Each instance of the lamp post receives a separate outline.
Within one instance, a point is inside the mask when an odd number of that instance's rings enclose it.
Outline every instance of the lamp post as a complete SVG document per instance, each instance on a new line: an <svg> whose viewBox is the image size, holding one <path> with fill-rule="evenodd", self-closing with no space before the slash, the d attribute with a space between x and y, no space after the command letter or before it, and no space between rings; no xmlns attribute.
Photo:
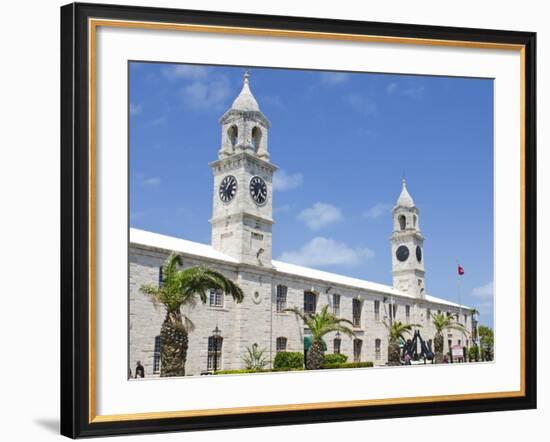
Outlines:
<svg viewBox="0 0 550 442"><path fill-rule="evenodd" d="M221 332L217 324L215 328L212 332L213 334L213 349L214 353L213 364L213 369L214 373L217 371L218 367L218 342Z"/></svg>

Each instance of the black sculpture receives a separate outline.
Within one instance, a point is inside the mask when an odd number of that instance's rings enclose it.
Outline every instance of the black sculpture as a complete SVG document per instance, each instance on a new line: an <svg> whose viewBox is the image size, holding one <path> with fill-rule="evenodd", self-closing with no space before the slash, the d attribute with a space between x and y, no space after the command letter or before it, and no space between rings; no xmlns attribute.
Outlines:
<svg viewBox="0 0 550 442"><path fill-rule="evenodd" d="M401 363L405 365L406 364L410 364L410 361L424 360L424 364L428 360L433 361L434 355L430 343L423 340L418 329L414 333L413 339L408 339L404 345L402 351ZM420 352L419 354L417 348L418 346L418 342L420 342Z"/></svg>

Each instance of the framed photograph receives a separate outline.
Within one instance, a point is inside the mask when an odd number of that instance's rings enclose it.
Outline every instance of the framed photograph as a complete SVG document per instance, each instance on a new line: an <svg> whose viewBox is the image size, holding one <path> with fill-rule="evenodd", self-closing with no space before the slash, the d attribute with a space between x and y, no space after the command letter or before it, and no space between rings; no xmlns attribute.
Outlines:
<svg viewBox="0 0 550 442"><path fill-rule="evenodd" d="M61 7L61 433L73 437L275 425L536 408L536 104L535 33L89 4L72 4Z"/></svg>

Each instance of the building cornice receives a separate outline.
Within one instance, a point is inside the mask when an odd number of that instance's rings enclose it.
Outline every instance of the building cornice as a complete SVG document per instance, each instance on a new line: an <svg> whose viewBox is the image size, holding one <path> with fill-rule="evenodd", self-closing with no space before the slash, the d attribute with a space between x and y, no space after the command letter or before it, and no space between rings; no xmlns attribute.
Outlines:
<svg viewBox="0 0 550 442"><path fill-rule="evenodd" d="M241 161L249 161L259 166L267 169L272 172L278 171L278 167L271 163L257 156L245 151L243 151L214 161L208 164L213 169L217 168L221 168L228 165L238 167Z"/></svg>
<svg viewBox="0 0 550 442"><path fill-rule="evenodd" d="M271 126L269 121L261 111L248 111L233 109L229 109L220 117L219 121L220 125L231 121L231 117L239 118L243 118L246 120L257 121L259 120L268 130Z"/></svg>
<svg viewBox="0 0 550 442"><path fill-rule="evenodd" d="M271 225L275 224L275 221L272 219L260 216L247 212L237 212L239 213L230 214L209 219L211 220L208 221L212 224L219 222L224 221L228 218L235 219L233 220L240 221L245 218L249 218L258 221Z"/></svg>

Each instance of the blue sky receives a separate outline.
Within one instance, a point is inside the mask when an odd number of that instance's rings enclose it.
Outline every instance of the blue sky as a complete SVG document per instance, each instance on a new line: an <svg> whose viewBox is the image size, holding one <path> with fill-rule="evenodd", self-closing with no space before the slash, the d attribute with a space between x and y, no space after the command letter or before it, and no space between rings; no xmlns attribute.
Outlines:
<svg viewBox="0 0 550 442"><path fill-rule="evenodd" d="M390 235L392 227L391 210L401 191L401 178L405 173L409 190L420 211L420 223L425 240L424 249L427 293L458 302L457 261L466 269L461 281L462 303L479 308L482 324L493 325L493 80L479 79L251 68L250 85L263 113L270 120L269 147L272 162L281 169L276 173L273 200L275 224L273 228L273 258L391 285ZM130 226L209 244L212 203L212 173L207 164L217 158L221 135L218 120L241 90L244 68L151 63L130 63Z"/></svg>

